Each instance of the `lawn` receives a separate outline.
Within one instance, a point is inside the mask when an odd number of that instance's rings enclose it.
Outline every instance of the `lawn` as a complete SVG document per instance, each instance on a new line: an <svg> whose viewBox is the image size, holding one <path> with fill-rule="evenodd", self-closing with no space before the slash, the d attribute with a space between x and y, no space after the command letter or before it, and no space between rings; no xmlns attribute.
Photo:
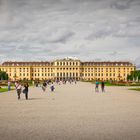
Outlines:
<svg viewBox="0 0 140 140"><path fill-rule="evenodd" d="M130 88L132 89L128 89L131 90L140 91L140 88Z"/></svg>
<svg viewBox="0 0 140 140"><path fill-rule="evenodd" d="M9 91L8 90L7 88L0 88L0 93L5 92ZM13 90L12 88L11 90Z"/></svg>
<svg viewBox="0 0 140 140"><path fill-rule="evenodd" d="M0 92L7 92L9 90L6 88L0 88Z"/></svg>

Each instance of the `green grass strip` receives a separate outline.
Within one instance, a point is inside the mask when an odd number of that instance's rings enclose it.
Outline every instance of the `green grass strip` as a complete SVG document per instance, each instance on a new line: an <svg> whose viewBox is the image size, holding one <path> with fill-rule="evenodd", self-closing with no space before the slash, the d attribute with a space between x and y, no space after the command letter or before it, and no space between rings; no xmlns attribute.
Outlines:
<svg viewBox="0 0 140 140"><path fill-rule="evenodd" d="M128 89L131 90L140 91L140 88L130 88L132 89Z"/></svg>

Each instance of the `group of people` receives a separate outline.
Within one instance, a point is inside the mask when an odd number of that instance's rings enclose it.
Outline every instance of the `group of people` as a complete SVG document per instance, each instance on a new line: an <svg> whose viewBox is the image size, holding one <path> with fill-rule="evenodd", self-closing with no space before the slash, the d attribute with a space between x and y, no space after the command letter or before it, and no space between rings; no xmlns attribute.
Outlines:
<svg viewBox="0 0 140 140"><path fill-rule="evenodd" d="M101 91L104 92L105 92L105 82L103 80L101 83L98 81L96 81L95 84L95 92L99 92L99 85L101 85Z"/></svg>
<svg viewBox="0 0 140 140"><path fill-rule="evenodd" d="M25 95L25 99L28 100L28 96L29 86L28 82L26 82L22 85L23 84L19 84L21 83L17 81L15 82L15 86L17 93L18 99L20 99L21 92L22 93L26 94ZM55 89L53 82L51 81L44 81L42 84L42 86L40 82L36 82L36 84L33 83L33 87L35 85L37 88L40 84L40 88L41 86L44 93L45 92L48 86L49 85L50 85L50 89L53 93ZM101 91L104 92L105 92L105 83L103 80L102 82L96 81L95 84L95 92L99 92L99 85L101 85ZM72 80L67 81L62 80L64 81L62 81L58 80L57 79L56 84L62 85L60 84L66 84L68 82L71 84L74 83L76 84L76 81L70 81ZM8 90L9 92L11 88L11 84L9 80L8 82Z"/></svg>
<svg viewBox="0 0 140 140"><path fill-rule="evenodd" d="M75 80L55 80L57 81L46 80L45 82L44 80L42 84L40 81L35 81L37 82L33 81L33 86L36 87L42 87L43 92L45 92L48 86L50 85L50 90L53 92L55 89L54 83L58 84L58 85L70 83L70 84L75 83L76 85L77 81Z"/></svg>
<svg viewBox="0 0 140 140"><path fill-rule="evenodd" d="M51 86L49 81L49 84L46 80L46 82L44 81L42 85L42 90L45 92L47 88L47 85L50 85L50 88L52 92L56 89L55 88L53 82L51 82Z"/></svg>
<svg viewBox="0 0 140 140"><path fill-rule="evenodd" d="M20 82L16 81L15 83L15 87L17 92L18 99L20 99L21 92L22 93L26 94L25 95L25 99L28 100L28 93L29 89L28 91L29 87L29 84L27 82L23 84L23 88L24 88L22 91L22 84L21 86Z"/></svg>
<svg viewBox="0 0 140 140"><path fill-rule="evenodd" d="M16 81L15 83L15 87L17 92L18 99L20 99L21 93L25 94L25 99L28 100L28 98L29 86L28 82L26 82L22 85L20 82ZM44 81L42 85L42 89L45 93L47 86L47 85L51 83L49 81L49 83L46 81L47 82ZM53 82L52 82L50 86L51 91L53 92L55 88ZM9 85L10 85L8 82L8 88L9 90Z"/></svg>
<svg viewBox="0 0 140 140"><path fill-rule="evenodd" d="M77 81L76 80L70 79L68 80L56 80L56 84L60 84L58 85L70 83L71 84L75 83L76 85Z"/></svg>

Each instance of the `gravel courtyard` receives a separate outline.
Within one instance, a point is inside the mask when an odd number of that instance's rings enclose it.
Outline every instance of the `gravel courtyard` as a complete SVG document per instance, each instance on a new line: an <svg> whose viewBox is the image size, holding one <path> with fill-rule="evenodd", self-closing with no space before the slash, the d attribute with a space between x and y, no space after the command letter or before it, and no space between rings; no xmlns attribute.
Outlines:
<svg viewBox="0 0 140 140"><path fill-rule="evenodd" d="M77 84L55 85L56 91L53 93L50 92L50 88L48 87L46 92L44 93L41 88L31 87L29 89L29 100L25 100L23 93L21 96L21 100L17 100L17 95L15 91L4 93L0 93L0 139L3 140L140 140L140 92L128 90L126 87L106 87L106 93L95 93L94 89L94 85L87 83L78 82Z"/></svg>

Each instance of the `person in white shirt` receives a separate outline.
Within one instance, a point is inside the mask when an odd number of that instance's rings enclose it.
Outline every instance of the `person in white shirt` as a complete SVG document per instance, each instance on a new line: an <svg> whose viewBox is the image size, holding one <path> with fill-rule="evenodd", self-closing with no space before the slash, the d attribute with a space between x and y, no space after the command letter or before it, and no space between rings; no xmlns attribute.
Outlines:
<svg viewBox="0 0 140 140"><path fill-rule="evenodd" d="M19 101L21 92L22 87L20 83L18 82L15 83L16 92L17 90L18 99Z"/></svg>

